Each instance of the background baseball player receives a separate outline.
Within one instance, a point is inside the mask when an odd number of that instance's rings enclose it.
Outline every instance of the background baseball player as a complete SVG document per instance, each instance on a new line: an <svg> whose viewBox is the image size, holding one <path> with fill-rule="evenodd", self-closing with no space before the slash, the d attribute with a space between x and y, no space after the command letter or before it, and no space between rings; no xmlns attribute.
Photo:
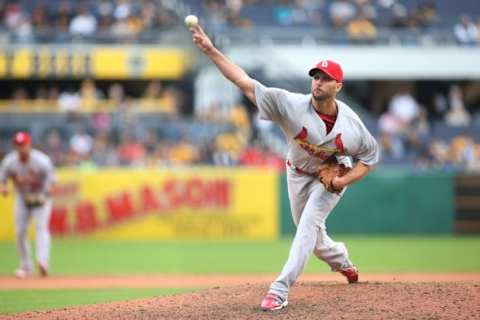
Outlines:
<svg viewBox="0 0 480 320"><path fill-rule="evenodd" d="M286 307L289 288L297 279L312 253L327 263L333 271L341 272L349 282L358 282L358 271L349 258L347 250L343 243L333 241L327 234L325 223L326 219L341 197L345 187L367 175L372 165L378 162L379 155L377 143L356 114L344 103L335 99L342 87L343 71L336 62L325 60L320 62L309 71L311 78L311 94L307 95L292 93L278 88L268 88L248 76L246 72L227 58L216 48L200 26L196 24L189 27L193 41L201 51L207 55L225 77L236 85L258 108L261 117L275 122L281 127L288 139L287 170L288 191L293 219L297 229L287 261L280 275L271 285L269 291L261 303L261 307L266 310L275 310ZM352 164L349 155L358 160L350 171Z"/></svg>
<svg viewBox="0 0 480 320"><path fill-rule="evenodd" d="M40 276L47 276L48 272L51 241L50 238L49 225L52 203L50 194L54 179L54 169L51 161L48 156L41 152L31 148L31 138L27 132L19 132L14 135L13 141L16 150L7 154L0 165L0 192L4 195L8 194L7 185L8 177L12 180L15 186L17 193L15 205L16 239L20 259L19 268L15 270L15 275L22 279L31 275L33 270L27 233L28 225L31 218L35 217L36 231L36 254Z"/></svg>

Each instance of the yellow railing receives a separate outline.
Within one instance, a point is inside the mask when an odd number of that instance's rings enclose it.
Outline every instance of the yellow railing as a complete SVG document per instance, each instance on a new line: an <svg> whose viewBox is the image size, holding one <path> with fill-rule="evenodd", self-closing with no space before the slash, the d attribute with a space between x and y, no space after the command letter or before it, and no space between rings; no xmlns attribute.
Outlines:
<svg viewBox="0 0 480 320"><path fill-rule="evenodd" d="M75 108L62 108L59 104L58 100L41 99L17 100L0 100L0 113L49 113L76 112L80 113L101 112L129 111L148 112L155 112L176 113L176 104L170 96L165 98L145 99L146 98L135 99L131 99L127 101L119 103L111 100L100 99L86 100L81 100Z"/></svg>

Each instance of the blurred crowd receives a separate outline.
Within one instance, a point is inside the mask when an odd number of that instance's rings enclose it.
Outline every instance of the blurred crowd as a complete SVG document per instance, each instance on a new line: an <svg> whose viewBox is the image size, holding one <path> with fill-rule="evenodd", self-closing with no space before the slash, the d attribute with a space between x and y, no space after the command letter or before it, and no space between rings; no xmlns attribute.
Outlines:
<svg viewBox="0 0 480 320"><path fill-rule="evenodd" d="M279 169L284 167L282 157L267 145L273 141L267 137L272 128L265 129L265 125L259 129L252 124L251 117L243 106L233 106L227 114L215 112L203 114L195 119L191 119L192 110L186 110L189 104L186 90L176 83L167 85L155 80L147 83L142 93L138 96L126 95L126 83L112 82L100 89L94 80L86 78L76 87L72 86L60 91L58 84L41 85L29 93L26 87L18 86L12 93L11 97L0 102L0 111L6 114L41 114L36 121L37 132L34 136L34 145L50 155L57 166L154 166L185 165L266 165ZM6 133L2 133L3 146L0 153L5 153L11 147ZM282 142L277 134L273 139L277 150ZM51 117L61 117L60 124L55 124ZM0 117L5 122L9 117Z"/></svg>
<svg viewBox="0 0 480 320"><path fill-rule="evenodd" d="M111 83L108 95L92 94L99 91L92 80L88 79L82 83L81 90L76 93L68 93L68 98L58 95L57 113L65 116L65 121L59 127L46 123L40 135L35 136L36 146L48 153L58 166L159 166L182 165L219 165L223 166L256 165L273 167L279 170L284 169L284 158L286 150L286 143L280 130L270 122L261 120L242 105L233 106L228 113L218 112L203 113L193 116L182 113L183 105L170 93L161 94L162 84L156 81L149 83L143 98L126 100L119 83ZM382 148L382 165L405 165L417 168L480 171L480 116L465 107L464 96L465 87L459 84L451 84L446 94L436 93L434 100L435 116L417 100L410 86L399 86L388 102L388 106L373 123L368 123L369 128L376 137ZM160 101L168 101L169 108L155 105ZM118 106L114 109L104 109L104 105ZM149 104L155 109L142 109ZM13 106L16 100L10 100ZM147 110L155 112L137 112Z"/></svg>
<svg viewBox="0 0 480 320"><path fill-rule="evenodd" d="M80 82L58 80L25 82L7 81L1 93L0 112L50 112L65 116L65 124L52 128L37 122L34 126L44 128L35 135L34 143L53 157L55 164L62 166L118 166L221 165L257 165L270 166L282 170L286 146L281 132L269 122L261 121L244 105L236 105L224 112L199 113L192 110L192 88L181 87L181 80L172 82L152 81L130 88L130 82L104 81L101 85L93 79L85 79ZM104 35L120 41L132 42L142 35L182 24L185 13L196 13L212 27L252 28L257 25L270 26L307 26L345 34L350 41L363 43L374 42L385 29L425 36L434 30L449 30L454 40L460 45L476 45L480 43L480 8L465 0L439 2L431 0L406 1L392 0L187 0L180 1L152 0L139 1L125 0L76 1L72 0L26 1L0 0L0 41L5 41L5 34L18 42L30 43L40 39L62 43L72 39L101 39ZM376 136L382 148L382 163L411 165L420 168L446 168L454 170L480 170L480 106L468 109L465 103L465 85L453 84L445 91L436 93L430 104L421 103L411 87L399 87L388 96L388 102L368 110L373 115L368 127ZM7 152L6 131L2 131L0 153ZM455 2L460 9L470 5L470 16L456 8ZM478 85L469 91L480 92Z"/></svg>
<svg viewBox="0 0 480 320"><path fill-rule="evenodd" d="M157 0L147 1L115 0L87 1L60 0L56 1L36 1L32 2L0 0L0 18L3 28L14 36L16 41L29 42L43 36L53 41L64 41L72 37L86 38L93 37L100 38L105 35L121 40L134 40L140 33L169 27L179 22L179 18L173 9L165 5L170 2Z"/></svg>
<svg viewBox="0 0 480 320"><path fill-rule="evenodd" d="M479 44L480 13L477 9L471 17L457 10L451 12L450 7L440 13L436 1L430 0L411 1L387 0L297 0L293 1L277 0L190 0L176 1L154 0L143 1L123 0L80 1L66 0L40 1L22 1L0 0L0 12L1 30L6 31L18 42L31 42L37 40L45 40L53 42L61 42L73 39L114 39L118 41L135 41L140 35L159 31L183 23L183 15L191 12L201 15L212 26L231 26L237 28L248 28L258 25L281 26L307 26L327 28L331 30L345 32L350 40L362 42L376 40L380 29L403 31L424 36L436 28L449 29L459 44ZM468 0L458 0L463 3Z"/></svg>
<svg viewBox="0 0 480 320"><path fill-rule="evenodd" d="M258 139L254 139L250 144L252 130L245 108L240 106L232 108L229 118L188 121L163 116L157 118L158 124L147 128L143 127L135 113L123 114L122 123L119 130L113 130L109 123L111 121L109 113L98 113L91 117L87 126L83 125L76 126L74 120L70 127L75 129L66 134L55 130L48 130L40 147L49 154L57 165L64 166L161 166L219 165L224 166L249 165L272 167L279 170L283 169L283 162L282 157L275 153Z"/></svg>
<svg viewBox="0 0 480 320"><path fill-rule="evenodd" d="M403 88L394 95L390 101L387 110L379 117L378 126L378 139L382 148L382 158L385 163L409 163L420 168L436 168L454 170L480 171L480 127L480 121L476 120L465 107L461 86L454 84L450 86L447 97L437 94L434 101L438 119L434 121L429 117L427 109L419 103L407 88Z"/></svg>
<svg viewBox="0 0 480 320"><path fill-rule="evenodd" d="M180 86L173 84L165 85L159 80L150 81L139 94L128 94L124 84L117 82L110 83L102 91L93 79L86 78L77 87L73 85L63 85L61 89L58 83L53 82L49 84L36 86L30 93L25 86L16 86L12 91L11 96L0 102L0 110L7 111L21 111L82 112L135 110L136 111L155 111L175 115L181 112L186 98L186 93Z"/></svg>
<svg viewBox="0 0 480 320"><path fill-rule="evenodd" d="M293 1L275 0L266 1L254 0L203 0L203 7L207 11L208 20L215 25L248 28L257 25L267 24L283 26L318 26L332 30L345 32L350 40L362 42L375 41L380 29L395 31L405 31L426 37L435 28L443 30L450 29L459 44L476 44L480 42L480 36L478 31L480 27L480 14L477 10L475 19L462 12L448 12L439 12L436 1L428 0L409 2L394 0L297 0Z"/></svg>

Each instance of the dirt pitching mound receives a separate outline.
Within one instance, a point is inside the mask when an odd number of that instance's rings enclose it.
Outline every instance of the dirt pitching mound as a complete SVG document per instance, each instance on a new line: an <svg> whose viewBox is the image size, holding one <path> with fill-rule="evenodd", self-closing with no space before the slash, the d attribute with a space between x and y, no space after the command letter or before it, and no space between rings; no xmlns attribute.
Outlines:
<svg viewBox="0 0 480 320"><path fill-rule="evenodd" d="M118 319L256 319L336 319L403 319L423 319L427 320L454 319L478 319L480 312L480 282L362 282L350 285L338 282L309 282L300 282L291 289L288 308L272 312L262 311L259 306L261 300L267 289L267 285L253 283L235 286L215 287L194 293L182 294L166 297L133 300L69 308L58 310L39 312L32 312L14 315L16 319L99 319L103 320Z"/></svg>

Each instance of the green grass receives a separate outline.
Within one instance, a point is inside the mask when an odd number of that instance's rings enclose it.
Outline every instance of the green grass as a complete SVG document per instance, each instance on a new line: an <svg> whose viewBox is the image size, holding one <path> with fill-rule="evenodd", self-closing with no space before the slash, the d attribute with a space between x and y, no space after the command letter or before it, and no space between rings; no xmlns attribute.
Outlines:
<svg viewBox="0 0 480 320"><path fill-rule="evenodd" d="M199 241L139 241L135 242L107 241L100 241L81 239L54 239L52 251L52 273L57 275L128 274L177 273L202 274L223 273L239 274L244 273L278 273L287 257L291 239L285 239L276 242L260 241L233 241L221 242ZM334 236L335 240L346 242L352 259L364 272L390 273L395 272L480 272L480 236L431 236L427 237L415 236ZM88 304L153 296L165 295L194 290L187 289L79 289L77 290L18 290L0 291L0 313L14 313L26 311L51 309L83 304ZM11 275L18 259L14 243L0 243L0 275ZM329 272L326 264L312 257L306 267L305 273L322 272Z"/></svg>
<svg viewBox="0 0 480 320"><path fill-rule="evenodd" d="M277 242L259 241L236 241L220 242L198 241L143 241L139 242L99 241L80 239L54 239L52 251L52 273L65 275L88 274L125 274L182 273L207 274L218 273L274 273L279 272L288 255L291 239L285 239ZM334 236L335 240L346 242L352 259L364 272L480 272L480 236L431 236L427 237L399 236ZM0 274L10 275L17 264L17 254L13 243L0 243ZM311 258L305 270L307 272L328 272L327 266L315 258Z"/></svg>
<svg viewBox="0 0 480 320"><path fill-rule="evenodd" d="M62 308L76 305L93 304L112 301L132 299L148 297L169 295L182 292L193 291L193 289L125 289L87 289L65 290L34 290L30 291L22 290L18 290L0 291L0 314L9 314L36 310L34 311Z"/></svg>

